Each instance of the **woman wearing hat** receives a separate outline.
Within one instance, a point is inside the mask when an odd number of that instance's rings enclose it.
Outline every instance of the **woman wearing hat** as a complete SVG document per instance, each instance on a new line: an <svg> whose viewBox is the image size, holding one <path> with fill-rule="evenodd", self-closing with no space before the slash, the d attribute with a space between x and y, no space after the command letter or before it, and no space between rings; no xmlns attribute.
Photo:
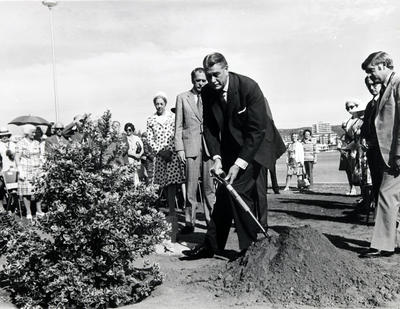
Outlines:
<svg viewBox="0 0 400 309"><path fill-rule="evenodd" d="M36 129L33 125L28 124L24 126L23 130L24 134L24 138L19 141L16 146L16 153L15 158L19 174L18 191L19 194L24 203L26 209L27 219L32 220L31 206L31 202L34 198L35 187L34 182L40 175L42 163L42 158L43 154L39 142L34 139L35 135ZM41 209L41 201L36 201L37 210L36 213L37 216L42 216L44 215Z"/></svg>

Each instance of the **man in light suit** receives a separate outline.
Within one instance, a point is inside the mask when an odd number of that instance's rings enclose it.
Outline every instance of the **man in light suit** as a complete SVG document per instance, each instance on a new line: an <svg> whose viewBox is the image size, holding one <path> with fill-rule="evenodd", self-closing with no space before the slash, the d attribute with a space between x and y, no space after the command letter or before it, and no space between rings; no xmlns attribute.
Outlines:
<svg viewBox="0 0 400 309"><path fill-rule="evenodd" d="M394 252L396 239L396 220L400 203L400 114L400 77L396 75L393 69L393 61L387 53L380 51L369 55L362 65L362 69L366 72L368 77L374 82L381 84L380 97L377 104L373 123L379 148L380 166L383 171L382 182L379 191L374 229L370 247L368 251L359 256L365 258L391 256Z"/></svg>
<svg viewBox="0 0 400 309"><path fill-rule="evenodd" d="M203 63L208 83L202 90L202 96L204 107L204 132L207 145L214 162L212 169L219 175L226 173L226 179L248 205L253 212L258 201L257 182L262 168L272 168L277 158L284 153L285 147L279 134L275 127L271 118L267 114L266 101L260 88L255 81L247 77L228 71L228 65L224 56L218 52L205 56ZM224 186L219 186L216 195L216 201L204 243L192 250L187 250L182 252L189 259L209 258L213 256L216 251L224 249L233 218L239 241L239 248L243 253L257 238L258 227L254 222L249 214L239 207L232 198ZM265 182L261 191L265 192Z"/></svg>
<svg viewBox="0 0 400 309"><path fill-rule="evenodd" d="M191 90L185 92L178 95L176 101L175 114L175 149L181 162L186 163L186 194L185 217L185 226L181 231L182 234L188 234L194 231L198 201L197 202L199 178L201 176L201 192L203 199L204 214L207 224L210 222L210 215L215 202L215 190L212 178L210 176L209 171L212 165L212 160L207 154L203 136L203 104L200 94L203 87L207 82L204 70L203 68L196 68L191 73L191 78L193 86Z"/></svg>

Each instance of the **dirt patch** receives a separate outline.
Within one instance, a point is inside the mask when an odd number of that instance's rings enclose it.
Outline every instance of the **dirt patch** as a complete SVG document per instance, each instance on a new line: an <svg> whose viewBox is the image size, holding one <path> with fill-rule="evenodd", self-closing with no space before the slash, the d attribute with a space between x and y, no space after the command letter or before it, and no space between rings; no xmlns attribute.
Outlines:
<svg viewBox="0 0 400 309"><path fill-rule="evenodd" d="M370 307L380 305L394 299L400 291L399 284L399 276L395 273L388 273L376 265L353 256L336 248L325 236L309 226L297 228L287 228L282 231L279 236L273 236L258 242L249 248L245 256L227 265L218 275L219 280L214 281L217 288L231 295L252 298L257 301L265 301L277 304L293 304L317 306L337 306L341 307L356 306Z"/></svg>

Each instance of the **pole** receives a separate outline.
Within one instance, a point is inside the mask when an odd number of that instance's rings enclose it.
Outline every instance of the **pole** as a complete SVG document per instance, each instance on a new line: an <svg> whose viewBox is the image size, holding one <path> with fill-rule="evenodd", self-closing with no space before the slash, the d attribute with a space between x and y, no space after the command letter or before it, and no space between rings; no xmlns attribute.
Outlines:
<svg viewBox="0 0 400 309"><path fill-rule="evenodd" d="M53 82L54 103L55 113L55 117L57 123L59 119L58 104L57 84L56 71L56 60L55 49L54 28L54 24L53 19L52 8L57 5L57 0L43 0L42 4L48 7L49 11L50 27L51 34L52 56L52 60Z"/></svg>
<svg viewBox="0 0 400 309"><path fill-rule="evenodd" d="M55 118L57 123L59 119L58 110L58 100L57 89L56 68L56 63L55 48L54 31L54 27L52 9L53 8L49 7L50 24L51 34L52 55L53 69L53 86L54 98Z"/></svg>

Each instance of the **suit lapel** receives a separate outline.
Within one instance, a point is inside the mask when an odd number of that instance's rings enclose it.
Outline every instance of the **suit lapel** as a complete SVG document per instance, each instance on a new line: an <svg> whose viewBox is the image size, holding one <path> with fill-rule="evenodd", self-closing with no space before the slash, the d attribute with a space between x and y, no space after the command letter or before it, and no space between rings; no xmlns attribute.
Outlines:
<svg viewBox="0 0 400 309"><path fill-rule="evenodd" d="M388 102L388 98L391 94L393 85L392 82L394 75L394 73L393 72L390 78L387 86L382 96L379 100L379 104L378 113L382 110L383 106Z"/></svg>
<svg viewBox="0 0 400 309"><path fill-rule="evenodd" d="M197 105L195 101L194 95L190 90L187 95L187 97L188 103L191 108L198 119L201 121L201 112L197 106Z"/></svg>
<svg viewBox="0 0 400 309"><path fill-rule="evenodd" d="M236 76L231 73L229 73L229 83L227 97L227 112L226 114L229 120L229 124L231 122L232 118L233 111L237 110L240 104L240 102L238 92L238 81L236 77Z"/></svg>

